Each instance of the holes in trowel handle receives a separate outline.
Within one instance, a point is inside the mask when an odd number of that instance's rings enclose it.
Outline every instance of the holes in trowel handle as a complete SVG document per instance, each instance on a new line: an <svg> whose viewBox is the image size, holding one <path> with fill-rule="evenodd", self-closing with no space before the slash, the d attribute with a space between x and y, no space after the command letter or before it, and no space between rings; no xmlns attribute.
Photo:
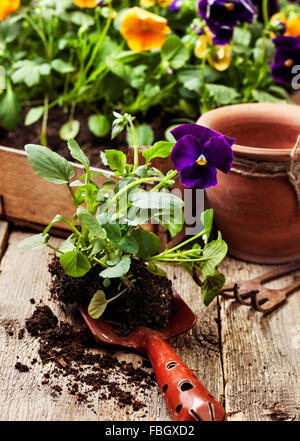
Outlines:
<svg viewBox="0 0 300 441"><path fill-rule="evenodd" d="M175 410L176 415L178 415L180 412L182 408L182 404L181 404L177 405L177 406Z"/></svg>
<svg viewBox="0 0 300 441"><path fill-rule="evenodd" d="M168 384L164 384L164 386L162 388L162 393L165 394L166 394L168 388Z"/></svg>
<svg viewBox="0 0 300 441"><path fill-rule="evenodd" d="M171 370L172 369L178 365L178 363L174 361L171 361L166 364L166 368L167 370Z"/></svg>
<svg viewBox="0 0 300 441"><path fill-rule="evenodd" d="M181 381L178 385L179 390L181 390L183 392L187 391L193 388L194 386L192 382L188 380L185 380Z"/></svg>

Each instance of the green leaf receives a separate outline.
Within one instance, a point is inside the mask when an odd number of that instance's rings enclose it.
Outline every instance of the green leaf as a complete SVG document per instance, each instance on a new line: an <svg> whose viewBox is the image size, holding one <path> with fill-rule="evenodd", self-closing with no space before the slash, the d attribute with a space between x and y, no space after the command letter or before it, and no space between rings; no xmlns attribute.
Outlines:
<svg viewBox="0 0 300 441"><path fill-rule="evenodd" d="M142 154L143 156L146 160L146 164L148 164L152 159L157 157L161 158L165 158L169 156L175 144L174 142L170 142L160 141L156 143L153 146L148 149L143 151Z"/></svg>
<svg viewBox="0 0 300 441"><path fill-rule="evenodd" d="M137 142L139 146L151 146L153 142L154 138L154 133L150 125L146 124L142 124L140 125L135 127ZM128 127L127 134L127 143L130 147L134 145L133 136L131 131Z"/></svg>
<svg viewBox="0 0 300 441"><path fill-rule="evenodd" d="M29 237L25 239L18 244L18 248L28 251L34 251L42 248L47 245L50 236L48 235L44 235L41 233Z"/></svg>
<svg viewBox="0 0 300 441"><path fill-rule="evenodd" d="M85 255L80 252L76 251L70 251L60 256L60 262L65 271L69 276L74 277L82 277L91 269L91 265L89 261Z"/></svg>
<svg viewBox="0 0 300 441"><path fill-rule="evenodd" d="M258 90L252 90L251 93L255 101L265 103L273 103L286 102L286 99L280 98L279 98L264 91Z"/></svg>
<svg viewBox="0 0 300 441"><path fill-rule="evenodd" d="M139 248L137 241L132 237L130 236L124 236L117 244L118 248L119 248L125 252L131 254L135 254L138 252Z"/></svg>
<svg viewBox="0 0 300 441"><path fill-rule="evenodd" d="M14 130L18 125L20 121L21 117L21 105L19 100L17 96L12 89L11 85L8 83L7 89L5 93L1 95L0 102L0 122L1 126L7 130Z"/></svg>
<svg viewBox="0 0 300 441"><path fill-rule="evenodd" d="M184 44L180 39L180 38L174 35L169 35L166 39L161 49L161 56L163 61L167 61L173 69L178 69L184 66L189 58L189 52L187 48Z"/></svg>
<svg viewBox="0 0 300 441"><path fill-rule="evenodd" d="M95 21L93 17L85 13L78 11L74 11L76 12L69 12L68 15L68 21L70 21L75 24L80 26L82 31L86 30L89 27L94 25Z"/></svg>
<svg viewBox="0 0 300 441"><path fill-rule="evenodd" d="M184 222L184 214L182 211L180 214L171 212L166 216L163 212L158 218L159 222L164 228L168 229L172 237L175 237L182 229Z"/></svg>
<svg viewBox="0 0 300 441"><path fill-rule="evenodd" d="M116 243L120 241L121 237L121 231L120 226L118 223L114 222L114 223L107 217L106 213L103 213L97 216L97 220L102 224L102 226L106 231L108 239L111 240Z"/></svg>
<svg viewBox="0 0 300 441"><path fill-rule="evenodd" d="M74 139L69 139L68 142L68 147L70 151L72 157L77 160L82 164L83 164L86 169L88 169L90 166L90 162L88 158L78 144Z"/></svg>
<svg viewBox="0 0 300 441"><path fill-rule="evenodd" d="M109 121L106 117L106 116L98 114L94 114L89 117L88 122L88 126L90 130L94 135L98 137L102 137L108 134L110 130L110 125Z"/></svg>
<svg viewBox="0 0 300 441"><path fill-rule="evenodd" d="M122 174L124 173L126 162L126 156L123 152L116 150L112 149L110 150L105 150L105 155L108 165L109 166L111 170L117 171Z"/></svg>
<svg viewBox="0 0 300 441"><path fill-rule="evenodd" d="M102 290L98 290L93 296L88 307L88 312L91 318L96 319L98 319L104 312L106 308L108 303L106 299L105 294Z"/></svg>
<svg viewBox="0 0 300 441"><path fill-rule="evenodd" d="M47 63L41 63L41 59L34 60L30 60L24 59L26 60L21 60L14 63L12 67L13 71L11 75L11 80L17 84L22 83L26 84L26 86L30 88L40 83L41 76L48 76L51 71L51 66Z"/></svg>
<svg viewBox="0 0 300 441"><path fill-rule="evenodd" d="M36 122L40 119L44 112L44 107L42 106L38 106L40 107L34 107L29 110L26 116L24 124L25 126L29 126Z"/></svg>
<svg viewBox="0 0 300 441"><path fill-rule="evenodd" d="M153 262L149 262L147 266L147 270L151 273L155 275L161 276L165 277L167 275L165 271L163 270Z"/></svg>
<svg viewBox="0 0 300 441"><path fill-rule="evenodd" d="M151 192L140 190L130 194L129 198L132 205L141 209L157 209L164 210L164 212L170 212L174 210L174 208L182 208L184 204L181 198L176 196L171 193L161 192Z"/></svg>
<svg viewBox="0 0 300 441"><path fill-rule="evenodd" d="M203 223L204 229L206 232L202 237L205 243L207 243L208 242L212 227L213 223L213 209L208 209L201 213L201 222Z"/></svg>
<svg viewBox="0 0 300 441"><path fill-rule="evenodd" d="M104 278L118 278L128 273L131 264L131 260L129 256L123 256L120 262L116 265L112 267L110 267L104 270L100 273L100 276Z"/></svg>
<svg viewBox="0 0 300 441"><path fill-rule="evenodd" d="M43 231L42 234L45 235L47 234L52 227L56 222L63 222L68 223L67 219L63 216L59 214L58 215L57 214Z"/></svg>
<svg viewBox="0 0 300 441"><path fill-rule="evenodd" d="M92 234L100 239L105 239L106 237L106 232L105 230L98 221L96 217L83 207L79 207L77 210L77 214L80 221L88 230Z"/></svg>
<svg viewBox="0 0 300 441"><path fill-rule="evenodd" d="M137 257L142 258L150 257L156 254L160 250L161 246L161 240L157 235L142 228L139 228L132 231L131 235L136 241L138 243L139 249L138 253L136 253Z"/></svg>
<svg viewBox="0 0 300 441"><path fill-rule="evenodd" d="M77 120L70 120L61 127L59 134L60 138L66 141L67 141L71 138L75 138L78 134L80 130L80 122Z"/></svg>
<svg viewBox="0 0 300 441"><path fill-rule="evenodd" d="M240 95L234 88L222 85L216 84L206 84L206 88L210 96L214 98L218 104L225 105L233 103L240 97Z"/></svg>
<svg viewBox="0 0 300 441"><path fill-rule="evenodd" d="M218 233L218 239L210 242L204 247L203 252L203 259L206 259L201 265L201 270L204 276L207 276L213 273L218 264L220 264L226 256L228 249L226 242L222 240L221 232Z"/></svg>
<svg viewBox="0 0 300 441"><path fill-rule="evenodd" d="M74 68L72 64L60 59L54 59L51 63L52 68L56 71L60 73L66 74L69 73L74 72L75 69Z"/></svg>
<svg viewBox="0 0 300 441"><path fill-rule="evenodd" d="M202 298L205 305L206 306L208 306L217 295L218 295L225 283L225 276L221 273L216 270L204 278L201 287Z"/></svg>
<svg viewBox="0 0 300 441"><path fill-rule="evenodd" d="M75 172L71 164L64 158L60 156L46 147L44 147L37 145L29 144L25 146L25 148L32 166L39 176L43 178L47 181L57 184L64 184L68 183L70 179L74 176Z"/></svg>
<svg viewBox="0 0 300 441"><path fill-rule="evenodd" d="M72 235L71 235L63 242L59 248L59 249L62 253L66 253L75 249L75 246L73 240ZM59 258L59 255L58 256Z"/></svg>

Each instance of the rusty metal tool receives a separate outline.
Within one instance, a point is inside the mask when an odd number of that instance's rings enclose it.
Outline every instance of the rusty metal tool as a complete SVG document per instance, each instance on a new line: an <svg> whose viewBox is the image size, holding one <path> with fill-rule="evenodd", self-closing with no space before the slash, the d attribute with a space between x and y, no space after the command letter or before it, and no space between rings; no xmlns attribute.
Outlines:
<svg viewBox="0 0 300 441"><path fill-rule="evenodd" d="M226 284L221 293L222 296L228 299L235 299L242 305L252 306L256 310L265 313L272 312L285 302L288 295L296 291L300 286L300 276L295 276L293 281L290 285L280 289L275 289L267 288L262 284L281 278L281 277L292 273L300 268L300 260L286 265L280 268L273 269L259 276L246 281L244 280L239 280Z"/></svg>

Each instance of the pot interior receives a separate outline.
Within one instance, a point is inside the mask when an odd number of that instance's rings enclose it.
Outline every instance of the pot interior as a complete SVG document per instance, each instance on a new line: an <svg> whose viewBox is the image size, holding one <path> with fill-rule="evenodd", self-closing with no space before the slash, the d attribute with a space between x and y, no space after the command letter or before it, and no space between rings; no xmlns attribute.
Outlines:
<svg viewBox="0 0 300 441"><path fill-rule="evenodd" d="M292 149L294 146L300 133L300 106L282 104L263 104L245 104L228 106L211 111L203 115L200 119L199 123L218 131L228 136L236 139L236 147L241 146L262 149Z"/></svg>

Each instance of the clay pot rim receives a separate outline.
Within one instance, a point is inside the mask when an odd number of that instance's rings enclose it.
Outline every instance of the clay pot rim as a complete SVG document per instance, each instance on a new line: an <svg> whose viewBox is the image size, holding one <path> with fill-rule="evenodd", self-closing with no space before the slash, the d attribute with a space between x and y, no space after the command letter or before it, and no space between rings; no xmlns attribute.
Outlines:
<svg viewBox="0 0 300 441"><path fill-rule="evenodd" d="M243 103L241 104L236 104L220 107L207 112L198 119L197 123L205 126L214 129L214 125L221 115L223 115L229 112L234 117L239 118L243 115L248 115L255 114L257 118L258 116L267 114L270 119L274 117L278 118L279 113L285 116L285 119L289 114L295 122L298 117L299 125L299 136L300 134L300 107L295 104L277 103ZM240 156L244 157L269 161L288 161L292 158L290 155L294 146L289 149L267 148L254 147L235 144L234 143L233 148L234 153ZM300 162L300 148L296 156L296 160Z"/></svg>

